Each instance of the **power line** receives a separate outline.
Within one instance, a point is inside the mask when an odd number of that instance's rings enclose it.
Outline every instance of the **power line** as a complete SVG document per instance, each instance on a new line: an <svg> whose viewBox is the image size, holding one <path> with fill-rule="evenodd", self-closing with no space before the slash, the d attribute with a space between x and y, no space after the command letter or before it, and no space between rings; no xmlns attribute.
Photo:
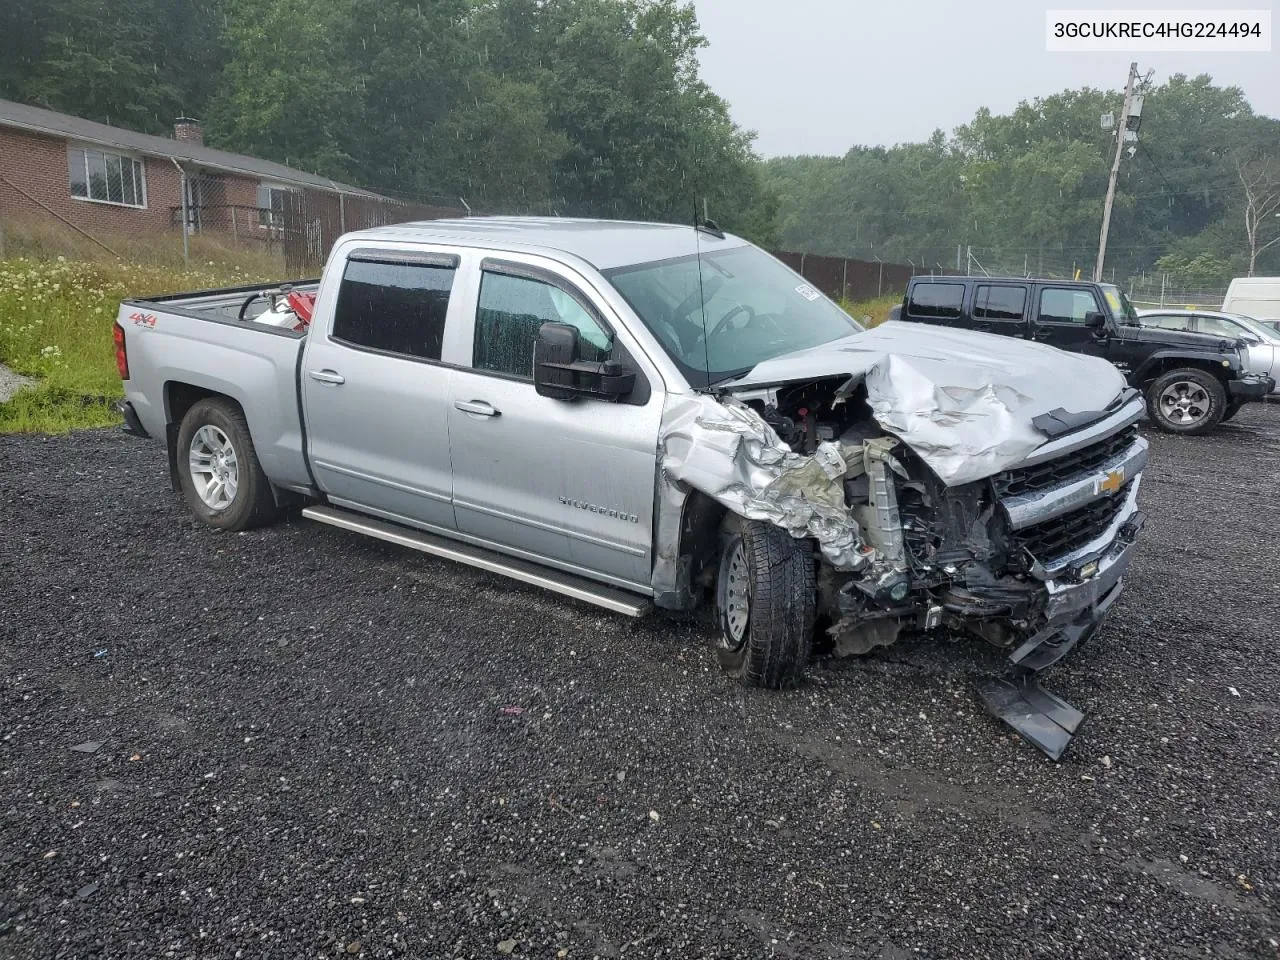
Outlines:
<svg viewBox="0 0 1280 960"><path fill-rule="evenodd" d="M1153 167L1162 180L1172 189L1176 189L1173 184L1165 174L1148 147L1145 142L1139 141L1138 145L1145 157L1150 160Z"/></svg>

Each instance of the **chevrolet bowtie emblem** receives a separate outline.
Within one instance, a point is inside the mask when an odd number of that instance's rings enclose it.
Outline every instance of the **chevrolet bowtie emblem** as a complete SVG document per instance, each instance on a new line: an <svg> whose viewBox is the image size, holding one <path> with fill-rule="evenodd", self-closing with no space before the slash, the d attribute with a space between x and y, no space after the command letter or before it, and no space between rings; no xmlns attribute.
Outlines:
<svg viewBox="0 0 1280 960"><path fill-rule="evenodd" d="M1097 488L1099 492L1112 494L1118 492L1123 484L1125 477L1124 469L1118 469L1107 472L1098 482Z"/></svg>

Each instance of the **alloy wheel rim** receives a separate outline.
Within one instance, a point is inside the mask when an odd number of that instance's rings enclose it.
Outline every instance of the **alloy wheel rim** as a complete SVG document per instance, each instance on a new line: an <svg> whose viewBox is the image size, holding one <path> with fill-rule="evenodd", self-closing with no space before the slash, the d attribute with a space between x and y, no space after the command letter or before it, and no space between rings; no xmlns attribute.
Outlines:
<svg viewBox="0 0 1280 960"><path fill-rule="evenodd" d="M1201 385L1192 381L1175 381L1167 386L1162 392L1159 399L1161 413L1171 422L1186 426L1197 423L1208 417L1211 407L1211 401L1207 390Z"/></svg>
<svg viewBox="0 0 1280 960"><path fill-rule="evenodd" d="M189 448L189 471L195 491L205 505L215 511L225 510L234 502L238 488L238 458L229 437L219 428L209 423L198 429L193 436Z"/></svg>

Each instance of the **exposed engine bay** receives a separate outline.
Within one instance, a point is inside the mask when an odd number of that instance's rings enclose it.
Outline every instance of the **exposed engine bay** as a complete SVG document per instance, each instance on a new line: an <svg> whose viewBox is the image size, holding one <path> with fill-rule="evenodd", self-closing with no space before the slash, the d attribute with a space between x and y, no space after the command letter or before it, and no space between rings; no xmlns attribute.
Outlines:
<svg viewBox="0 0 1280 960"><path fill-rule="evenodd" d="M1030 560L1014 541L988 480L947 488L907 445L878 427L868 403L865 385L840 378L786 386L759 396L742 397L791 449L813 455L820 444L834 442L847 454L861 447L863 463L850 469L843 480L844 502L861 530L868 560L865 570L848 573L827 568L819 579L819 603L838 654L855 656L894 642L906 630L964 629L1005 647L1037 616L1036 583L1028 583Z"/></svg>
<svg viewBox="0 0 1280 960"><path fill-rule="evenodd" d="M734 390L716 397L702 395L671 415L664 439L663 474L670 481L689 484L743 517L772 522L798 537L815 539L821 559L816 577L818 621L836 655L861 655L915 633L975 636L1006 650L1016 668L1029 673L1049 667L1093 632L1116 595L1143 517L1135 502L1147 448L1133 424L1141 411L1123 394L1107 417L1112 426L1068 441L1061 456L1033 456L980 479L947 484L911 444L880 426L864 378L844 376ZM1070 708L1037 687L1001 681L993 712L1015 713L1034 700L1070 725L1080 722ZM1048 736L1038 745L1054 756L1064 749L1074 729Z"/></svg>

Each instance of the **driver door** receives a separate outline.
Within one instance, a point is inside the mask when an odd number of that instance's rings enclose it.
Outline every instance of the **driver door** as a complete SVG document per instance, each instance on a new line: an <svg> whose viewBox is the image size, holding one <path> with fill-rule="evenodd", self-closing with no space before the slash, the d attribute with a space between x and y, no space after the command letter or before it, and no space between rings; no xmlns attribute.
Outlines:
<svg viewBox="0 0 1280 960"><path fill-rule="evenodd" d="M533 384L533 345L542 322L570 323L579 330L582 360L607 359L621 346L602 308L568 277L551 268L489 258L477 270L471 362L453 372L448 417L457 529L503 550L621 586L650 588L653 510L662 392L654 372L637 363L637 389L618 403L586 397L563 401L538 395ZM624 345L629 359L640 354L635 344Z"/></svg>

